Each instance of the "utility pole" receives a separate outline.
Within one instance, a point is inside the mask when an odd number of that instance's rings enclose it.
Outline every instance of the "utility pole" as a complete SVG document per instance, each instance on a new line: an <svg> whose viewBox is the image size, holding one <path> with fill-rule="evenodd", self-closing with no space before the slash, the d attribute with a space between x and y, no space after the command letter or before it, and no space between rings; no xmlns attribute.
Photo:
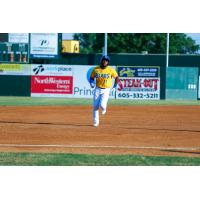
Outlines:
<svg viewBox="0 0 200 200"><path fill-rule="evenodd" d="M169 33L167 33L167 37L166 48L166 66L168 69L169 61Z"/></svg>
<svg viewBox="0 0 200 200"><path fill-rule="evenodd" d="M107 33L105 33L104 36L104 55L107 55Z"/></svg>

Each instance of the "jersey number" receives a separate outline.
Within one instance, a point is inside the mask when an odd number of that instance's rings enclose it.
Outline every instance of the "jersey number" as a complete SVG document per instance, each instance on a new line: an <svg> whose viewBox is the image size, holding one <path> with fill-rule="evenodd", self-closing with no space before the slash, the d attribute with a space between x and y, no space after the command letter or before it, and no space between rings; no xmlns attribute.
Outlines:
<svg viewBox="0 0 200 200"><path fill-rule="evenodd" d="M106 85L107 85L107 79L104 79L103 84Z"/></svg>

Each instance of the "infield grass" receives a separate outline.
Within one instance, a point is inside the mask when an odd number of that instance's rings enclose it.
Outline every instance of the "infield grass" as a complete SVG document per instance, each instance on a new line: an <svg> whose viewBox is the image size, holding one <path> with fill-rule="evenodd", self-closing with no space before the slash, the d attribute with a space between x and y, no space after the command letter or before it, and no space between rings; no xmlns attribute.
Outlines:
<svg viewBox="0 0 200 200"><path fill-rule="evenodd" d="M1 96L0 99L0 106L36 106L45 105L49 106L58 105L92 105L92 99L88 99L70 98L55 98L35 97L5 97ZM134 105L200 105L200 101L194 100L128 100L110 99L108 103L110 105L125 105L129 106Z"/></svg>
<svg viewBox="0 0 200 200"><path fill-rule="evenodd" d="M200 158L194 157L193 158L187 157L182 157L152 156L130 155L99 155L77 154L52 153L50 154L45 153L0 153L0 165L3 166L200 166Z"/></svg>

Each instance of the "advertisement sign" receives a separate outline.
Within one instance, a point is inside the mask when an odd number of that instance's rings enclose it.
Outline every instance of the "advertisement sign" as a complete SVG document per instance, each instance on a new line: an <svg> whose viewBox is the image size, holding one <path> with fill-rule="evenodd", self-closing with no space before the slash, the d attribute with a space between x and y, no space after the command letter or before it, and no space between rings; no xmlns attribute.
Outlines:
<svg viewBox="0 0 200 200"><path fill-rule="evenodd" d="M56 33L31 33L30 36L30 56L33 58L54 58L58 56L58 34Z"/></svg>
<svg viewBox="0 0 200 200"><path fill-rule="evenodd" d="M62 40L62 53L80 53L80 41L74 40Z"/></svg>
<svg viewBox="0 0 200 200"><path fill-rule="evenodd" d="M62 76L72 76L73 72L72 71L72 67L67 65L58 65L54 64L56 65L50 64L51 65L39 64L32 64L31 67L31 75L43 76L45 75Z"/></svg>
<svg viewBox="0 0 200 200"><path fill-rule="evenodd" d="M73 97L76 98L93 98L94 89L91 88L90 85L89 81L91 73L95 66L87 65L73 65L73 70L74 84ZM115 97L115 91L111 91L110 94L110 99L116 98ZM114 66L113 68L115 68Z"/></svg>
<svg viewBox="0 0 200 200"><path fill-rule="evenodd" d="M200 99L200 77L199 75L199 79L198 92L198 99Z"/></svg>
<svg viewBox="0 0 200 200"><path fill-rule="evenodd" d="M44 96L53 97L65 96L68 94L72 94L73 86L73 77L71 76L32 76L31 79L31 96Z"/></svg>
<svg viewBox="0 0 200 200"><path fill-rule="evenodd" d="M29 64L0 64L0 75L30 75L31 73L31 65Z"/></svg>
<svg viewBox="0 0 200 200"><path fill-rule="evenodd" d="M50 97L58 97L79 98L93 98L94 89L91 88L89 81L91 73L95 66L87 65L72 65L74 66L66 65L56 65L50 64L52 65L42 64L31 64L31 73L32 77L31 86L31 96ZM115 91L111 91L110 96L111 99L115 98Z"/></svg>
<svg viewBox="0 0 200 200"><path fill-rule="evenodd" d="M31 65L31 76L32 74L31 81L31 96L37 96L56 97L60 97L73 94L73 73L72 68L71 66L63 65L48 65L38 64L35 64Z"/></svg>
<svg viewBox="0 0 200 200"><path fill-rule="evenodd" d="M141 67L136 66L132 67L117 67L117 71L120 78L120 80L116 93L116 98L119 99L133 99L137 100L141 99L150 100L156 100L160 99L160 68L156 66L157 67Z"/></svg>
<svg viewBox="0 0 200 200"><path fill-rule="evenodd" d="M29 34L27 33L9 33L8 36L8 42L13 43L29 43Z"/></svg>

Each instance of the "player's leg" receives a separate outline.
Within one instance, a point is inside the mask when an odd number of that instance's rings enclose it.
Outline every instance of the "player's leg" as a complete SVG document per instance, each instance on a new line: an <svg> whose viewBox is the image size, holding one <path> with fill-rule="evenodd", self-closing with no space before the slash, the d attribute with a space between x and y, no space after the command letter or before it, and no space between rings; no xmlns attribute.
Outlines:
<svg viewBox="0 0 200 200"><path fill-rule="evenodd" d="M109 98L110 88L105 88L107 89L102 90L102 92L100 100L100 106L102 110L102 114L105 115L106 113L108 100Z"/></svg>
<svg viewBox="0 0 200 200"><path fill-rule="evenodd" d="M93 101L93 118L94 126L98 126L99 124L99 110L100 96L100 90L99 88L95 88L94 92Z"/></svg>

